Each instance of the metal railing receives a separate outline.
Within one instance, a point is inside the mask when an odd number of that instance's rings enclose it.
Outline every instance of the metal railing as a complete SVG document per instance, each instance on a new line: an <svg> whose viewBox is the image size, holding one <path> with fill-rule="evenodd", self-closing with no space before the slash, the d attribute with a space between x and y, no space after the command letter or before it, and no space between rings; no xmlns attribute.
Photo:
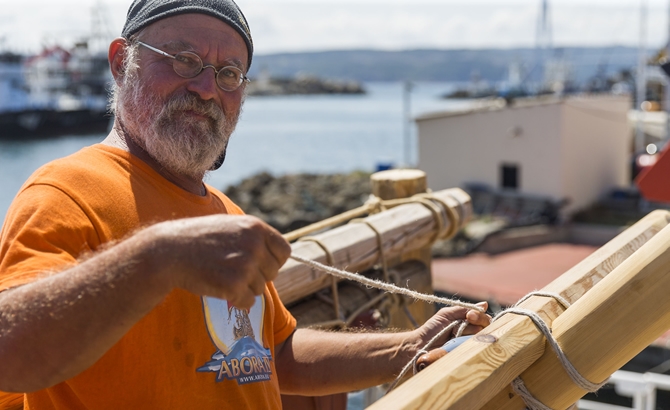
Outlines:
<svg viewBox="0 0 670 410"><path fill-rule="evenodd" d="M633 401L633 405L632 409L639 410L657 410L656 391L660 390L670 391L670 376L656 373L638 373L626 371L618 371L613 374L608 383L613 386L617 394L621 396L632 397ZM614 410L629 409L629 407L607 404L586 400L580 400L577 407L581 410ZM664 403L661 408L670 408L670 403Z"/></svg>

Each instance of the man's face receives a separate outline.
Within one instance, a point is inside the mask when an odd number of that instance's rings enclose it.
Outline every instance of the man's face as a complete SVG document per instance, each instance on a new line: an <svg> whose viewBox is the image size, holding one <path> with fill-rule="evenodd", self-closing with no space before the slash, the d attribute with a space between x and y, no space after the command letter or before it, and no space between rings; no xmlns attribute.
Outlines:
<svg viewBox="0 0 670 410"><path fill-rule="evenodd" d="M222 91L216 84L213 70L205 69L196 78L188 79L180 77L172 70L171 59L140 46L137 51L138 61L136 66L129 65L118 91L117 116L130 137L167 171L183 176L200 179L226 149L228 140L236 125L243 99L243 87L231 92ZM212 64L218 68L228 65L236 65L246 72L247 50L244 41L234 29L217 19L199 14L186 14L165 19L151 25L140 34L139 40L172 54L182 51L192 51L199 55L205 65Z"/></svg>

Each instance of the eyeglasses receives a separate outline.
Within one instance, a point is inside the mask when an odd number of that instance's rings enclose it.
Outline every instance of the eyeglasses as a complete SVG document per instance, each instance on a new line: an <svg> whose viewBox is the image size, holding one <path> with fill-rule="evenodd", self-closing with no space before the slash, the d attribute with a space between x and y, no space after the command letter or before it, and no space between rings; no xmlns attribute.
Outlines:
<svg viewBox="0 0 670 410"><path fill-rule="evenodd" d="M158 49L142 42L138 41L139 44L159 54L173 59L172 66L176 74L184 78L193 78L197 76L206 68L212 68L215 73L215 77L218 87L225 91L234 91L239 88L242 84L250 82L249 78L245 76L239 68L232 66L227 66L223 67L218 70L212 65L203 65L202 59L195 53L188 51L183 51L173 55Z"/></svg>

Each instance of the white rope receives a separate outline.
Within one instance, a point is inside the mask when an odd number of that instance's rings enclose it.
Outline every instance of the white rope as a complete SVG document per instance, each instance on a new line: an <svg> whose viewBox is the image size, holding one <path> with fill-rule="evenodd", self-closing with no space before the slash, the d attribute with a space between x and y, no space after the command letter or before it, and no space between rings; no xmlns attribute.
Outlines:
<svg viewBox="0 0 670 410"><path fill-rule="evenodd" d="M523 298L512 307L501 312L492 319L492 323L505 314L512 313L526 316L530 318L545 337L557 356L561 364L566 371L568 375L577 386L586 391L590 392L594 392L598 390L608 382L609 378L601 383L594 383L585 378L572 364L563 351L546 323L536 312L529 310L515 307L532 296L544 296L553 298L566 308L570 307L570 303L564 298L556 293L548 292L531 292ZM534 397L529 391L520 377L517 377L512 383L512 388L522 399L526 404L530 410L552 410Z"/></svg>
<svg viewBox="0 0 670 410"><path fill-rule="evenodd" d="M427 294L420 293L407 288L403 288L392 284L368 278L362 275L349 272L329 266L295 255L291 255L292 259L339 278L354 281L373 288L383 290L389 293L393 293L411 297L418 300L422 300L431 303L439 303L454 306L458 306L478 311L484 313L484 309L480 306L473 304L464 302L454 299L449 299Z"/></svg>
<svg viewBox="0 0 670 410"><path fill-rule="evenodd" d="M519 395L526 405L527 409L534 410L553 410L534 397L527 388L521 378L517 377L512 381L511 386L513 391L518 395Z"/></svg>

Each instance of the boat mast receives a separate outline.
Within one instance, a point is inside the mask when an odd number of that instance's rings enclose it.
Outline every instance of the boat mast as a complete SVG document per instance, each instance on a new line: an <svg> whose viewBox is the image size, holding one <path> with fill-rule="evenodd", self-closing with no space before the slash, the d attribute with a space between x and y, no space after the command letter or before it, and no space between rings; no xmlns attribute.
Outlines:
<svg viewBox="0 0 670 410"><path fill-rule="evenodd" d="M541 5L538 17L536 29L536 57L537 61L536 66L540 73L540 89L547 86L547 84L542 84L545 76L546 76L546 60L550 57L552 46L552 35L551 24L549 14L549 5L548 0L541 0Z"/></svg>
<svg viewBox="0 0 670 410"><path fill-rule="evenodd" d="M91 28L89 41L89 45L92 51L105 53L110 42L114 38L109 23L109 13L105 4L102 0L97 0L91 9Z"/></svg>
<svg viewBox="0 0 670 410"><path fill-rule="evenodd" d="M637 74L636 89L636 95L635 108L637 113L636 124L635 147L635 154L640 153L644 148L644 112L642 108L642 104L646 99L646 66L647 62L646 55L646 38L647 12L648 0L641 0L640 7L640 31Z"/></svg>

